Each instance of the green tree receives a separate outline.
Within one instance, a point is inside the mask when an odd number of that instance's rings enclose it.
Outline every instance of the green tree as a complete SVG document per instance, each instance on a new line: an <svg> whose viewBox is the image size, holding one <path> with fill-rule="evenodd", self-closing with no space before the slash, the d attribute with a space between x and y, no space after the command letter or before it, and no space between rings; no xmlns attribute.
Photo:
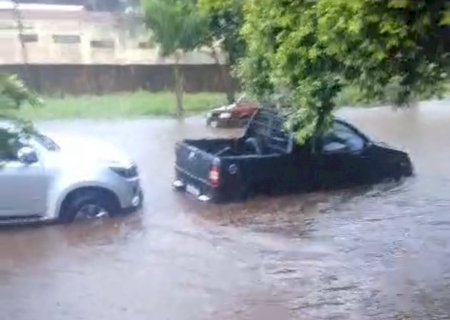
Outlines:
<svg viewBox="0 0 450 320"><path fill-rule="evenodd" d="M14 112L24 104L27 103L34 106L39 105L42 103L41 99L33 92L27 88L25 84L15 75L5 74L0 74L0 117L7 117L12 116Z"/></svg>
<svg viewBox="0 0 450 320"><path fill-rule="evenodd" d="M199 0L198 5L202 13L205 13L208 23L208 36L206 40L212 48L216 58L216 62L219 62L218 55L214 48L218 45L221 51L225 56L224 65L221 65L222 78L226 85L227 89L227 98L230 103L234 101L235 95L233 84L229 82L230 78L229 67L234 68L237 64L239 59L243 57L245 52L245 42L240 33L243 23L243 10L244 0Z"/></svg>
<svg viewBox="0 0 450 320"><path fill-rule="evenodd" d="M260 97L265 98L276 92L286 92L292 115L288 124L299 126L298 139L303 141L316 132L327 129L337 94L346 86L357 86L367 100L385 96L387 87L395 88L392 102L398 105L408 104L414 95L426 92L438 92L444 79L448 77L449 59L449 40L450 8L447 0L314 0L247 0L244 10L245 21L242 33L247 43L247 56L243 61L240 71L246 87Z"/></svg>
<svg viewBox="0 0 450 320"><path fill-rule="evenodd" d="M177 113L180 117L183 113L183 78L180 66L180 60L183 53L192 51L203 45L206 35L206 21L203 15L198 12L195 0L141 0L144 11L144 21L149 30L155 42L159 44L160 54L164 57L173 56L175 59L174 69L175 87L177 102Z"/></svg>
<svg viewBox="0 0 450 320"><path fill-rule="evenodd" d="M7 119L16 123L16 129L20 127L20 130L16 130L10 129L10 131L4 131L0 137L0 153L6 153L10 154L12 152L11 148L10 140L15 138L20 134L26 135L32 131L32 124L24 120L15 117L15 112L24 104L28 104L32 106L37 106L42 103L41 99L33 92L28 89L25 85L16 75L0 74L0 119Z"/></svg>

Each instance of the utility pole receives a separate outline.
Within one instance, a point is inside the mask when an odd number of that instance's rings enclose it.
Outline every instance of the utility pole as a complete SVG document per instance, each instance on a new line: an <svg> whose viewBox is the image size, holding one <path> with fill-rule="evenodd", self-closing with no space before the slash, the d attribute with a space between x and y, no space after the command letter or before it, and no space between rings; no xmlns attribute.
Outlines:
<svg viewBox="0 0 450 320"><path fill-rule="evenodd" d="M13 9L14 17L16 21L17 33L18 39L20 43L22 57L23 71L23 76L26 83L27 81L29 85L33 85L30 72L27 46L23 34L24 27L23 24L22 14L20 11L19 4L17 0L13 0Z"/></svg>
<svg viewBox="0 0 450 320"><path fill-rule="evenodd" d="M16 26L18 31L18 39L20 43L21 47L22 63L25 65L27 65L29 61L28 60L28 53L25 41L24 42L23 31L24 29L22 16L20 11L19 4L17 0L13 0L13 11L16 22Z"/></svg>

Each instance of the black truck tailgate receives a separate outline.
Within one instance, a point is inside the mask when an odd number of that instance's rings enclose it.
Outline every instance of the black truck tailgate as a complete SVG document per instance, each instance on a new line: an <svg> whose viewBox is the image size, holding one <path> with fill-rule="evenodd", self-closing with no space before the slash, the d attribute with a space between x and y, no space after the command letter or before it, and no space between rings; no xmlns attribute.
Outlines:
<svg viewBox="0 0 450 320"><path fill-rule="evenodd" d="M188 179L191 183L196 182L200 182L204 184L209 184L209 176L211 168L215 159L214 155L208 153L200 149L185 142L177 143L176 150L176 168L178 175L182 175L185 180Z"/></svg>

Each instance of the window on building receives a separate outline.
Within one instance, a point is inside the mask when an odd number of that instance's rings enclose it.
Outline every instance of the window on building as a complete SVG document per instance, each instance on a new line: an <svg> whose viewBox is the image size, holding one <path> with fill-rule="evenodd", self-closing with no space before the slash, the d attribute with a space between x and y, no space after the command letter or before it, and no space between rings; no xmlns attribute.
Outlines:
<svg viewBox="0 0 450 320"><path fill-rule="evenodd" d="M94 48L102 48L111 49L115 47L115 44L113 40L92 40L90 43L91 47Z"/></svg>
<svg viewBox="0 0 450 320"><path fill-rule="evenodd" d="M151 49L155 48L155 44L151 41L140 41L138 44L138 48L141 49Z"/></svg>
<svg viewBox="0 0 450 320"><path fill-rule="evenodd" d="M81 40L79 35L54 35L52 36L54 43L65 44L76 44L80 43L80 39Z"/></svg>
<svg viewBox="0 0 450 320"><path fill-rule="evenodd" d="M13 23L5 22L1 21L0 24L0 30L16 30L17 28L17 24L12 22Z"/></svg>
<svg viewBox="0 0 450 320"><path fill-rule="evenodd" d="M19 35L19 39L23 42L26 43L38 42L38 35L36 34L23 34Z"/></svg>

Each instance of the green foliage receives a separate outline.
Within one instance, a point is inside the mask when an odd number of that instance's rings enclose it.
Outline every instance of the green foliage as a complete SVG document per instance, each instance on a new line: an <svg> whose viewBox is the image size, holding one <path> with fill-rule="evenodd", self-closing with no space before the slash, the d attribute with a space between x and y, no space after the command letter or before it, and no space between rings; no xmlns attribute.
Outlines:
<svg viewBox="0 0 450 320"><path fill-rule="evenodd" d="M0 74L0 121L6 121L7 125L1 127L5 130L0 131L0 154L3 158L8 157L14 157L16 152L14 143L13 142L22 137L26 137L32 132L33 128L32 124L15 116L21 106L26 103L33 106L40 105L42 102L37 95L30 91L19 78L15 75Z"/></svg>
<svg viewBox="0 0 450 320"><path fill-rule="evenodd" d="M220 42L221 49L228 55L228 64L234 66L245 53L245 43L241 36L240 32L243 22L243 0L198 0L198 6L201 12L206 15L208 22L208 38L211 43Z"/></svg>
<svg viewBox="0 0 450 320"><path fill-rule="evenodd" d="M352 86L362 93L362 100L386 100L387 96L395 105L406 105L418 94L439 92L446 77L449 63L448 20L448 8L445 0L388 0L384 1L362 0L291 0L281 2L276 0L247 0L244 10L245 21L242 33L247 43L247 56L243 59L240 71L246 88L264 100L279 91L288 92L288 106L293 110L289 125L300 129L298 133L298 141L303 141L316 132L327 128L338 95L345 87Z"/></svg>
<svg viewBox="0 0 450 320"><path fill-rule="evenodd" d="M183 77L179 65L180 55L184 52L192 51L203 45L206 41L207 37L207 20L197 9L196 0L141 0L144 11L144 21L147 27L150 31L154 42L159 43L160 54L165 57L174 55L175 59L174 71L175 87L175 91L177 103L177 112L178 116L182 116L184 112L183 99Z"/></svg>
<svg viewBox="0 0 450 320"><path fill-rule="evenodd" d="M191 51L197 48L204 43L207 30L205 17L199 14L194 0L141 0L144 11L144 18L146 26L148 27L154 39L153 40L159 44L161 56L170 56L180 51L185 52Z"/></svg>
<svg viewBox="0 0 450 320"><path fill-rule="evenodd" d="M4 74L0 74L0 115L8 112L13 109L18 109L22 104L27 103L34 106L42 104L42 102L36 94L29 90L21 80L15 75Z"/></svg>

